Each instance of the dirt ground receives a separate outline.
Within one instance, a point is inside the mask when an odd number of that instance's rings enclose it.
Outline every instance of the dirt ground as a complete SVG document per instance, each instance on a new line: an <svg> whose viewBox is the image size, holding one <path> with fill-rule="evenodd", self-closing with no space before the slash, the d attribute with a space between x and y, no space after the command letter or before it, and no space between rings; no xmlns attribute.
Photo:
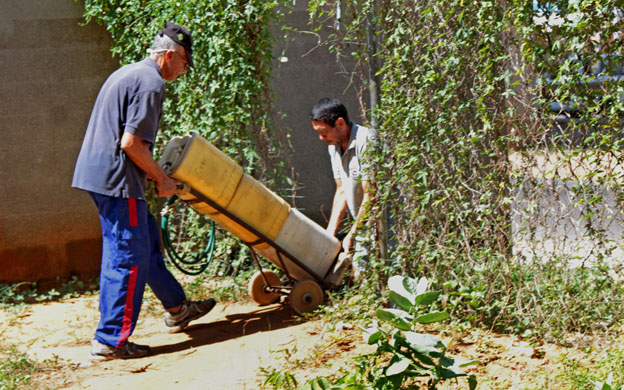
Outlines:
<svg viewBox="0 0 624 390"><path fill-rule="evenodd" d="M300 384L305 383L306 378L330 374L353 364L353 357L374 350L363 342L360 331L350 324L329 328L327 322L320 320L304 320L294 315L289 305L277 304L261 307L252 302L220 303L205 317L192 323L184 333L166 334L158 308L144 308L148 313L140 321L131 339L137 343L151 345L154 355L134 360L118 360L92 363L88 360L90 340L98 318L97 295L64 301L32 305L22 313L0 311L0 321L3 338L17 345L35 360L58 359L75 369L70 370L52 371L44 381L47 388L82 389L212 389L260 389L267 376L262 372L272 367L285 369L297 375ZM477 375L480 389L494 389L515 388L527 380L557 369L558 360L569 351L559 347L546 345L537 347L512 337L488 334L449 335L452 355L468 360L478 359L481 363L470 370ZM466 382L448 388L467 388Z"/></svg>
<svg viewBox="0 0 624 390"><path fill-rule="evenodd" d="M288 305L276 304L260 307L251 302L218 304L208 315L194 322L183 333L171 334L165 333L161 315L143 315L131 339L135 343L151 345L153 352L151 356L139 359L106 361L93 363L89 361L89 343L98 318L96 296L34 305L20 315L8 312L0 312L0 321L3 331L2 337L27 352L34 359L41 361L58 357L75 368L66 378L59 378L60 374L51 374L46 383L53 388L80 389L114 389L118 388L149 389L259 389L265 379L260 368L278 367L285 351L291 359L303 358L305 353L331 344L321 321L307 321L295 316ZM357 347L352 341L337 343L337 354L342 350L355 352ZM345 333L338 338L350 340L354 335ZM356 332L346 328L345 332ZM161 310L152 308L156 313Z"/></svg>

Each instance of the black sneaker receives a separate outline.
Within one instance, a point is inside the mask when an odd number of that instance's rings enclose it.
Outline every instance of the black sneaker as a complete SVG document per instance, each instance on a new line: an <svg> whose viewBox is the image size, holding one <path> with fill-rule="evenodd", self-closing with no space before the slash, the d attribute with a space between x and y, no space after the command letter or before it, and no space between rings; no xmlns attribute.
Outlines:
<svg viewBox="0 0 624 390"><path fill-rule="evenodd" d="M135 344L128 341L123 347L117 348L101 343L94 339L91 342L91 348L90 359L95 360L127 359L144 357L151 353L151 348L148 346Z"/></svg>
<svg viewBox="0 0 624 390"><path fill-rule="evenodd" d="M200 301L185 301L182 306L179 312L175 314L172 314L168 312L165 313L165 323L168 333L176 333L181 331L188 326L189 322L200 318L212 310L216 304L215 300L211 298Z"/></svg>

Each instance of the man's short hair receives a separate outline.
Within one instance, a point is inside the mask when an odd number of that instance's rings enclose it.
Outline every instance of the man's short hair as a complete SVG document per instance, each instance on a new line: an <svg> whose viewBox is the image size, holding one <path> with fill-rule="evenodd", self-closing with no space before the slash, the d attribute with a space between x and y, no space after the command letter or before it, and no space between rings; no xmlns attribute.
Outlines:
<svg viewBox="0 0 624 390"><path fill-rule="evenodd" d="M157 34L154 39L150 48L150 52L156 54L161 54L169 50L173 50L176 51L178 47L182 47L168 36L163 34Z"/></svg>
<svg viewBox="0 0 624 390"><path fill-rule="evenodd" d="M318 121L326 123L328 125L333 127L338 118L343 118L348 125L352 124L349 119L346 107L337 99L331 98L322 98L314 105L311 111L310 117L312 121Z"/></svg>

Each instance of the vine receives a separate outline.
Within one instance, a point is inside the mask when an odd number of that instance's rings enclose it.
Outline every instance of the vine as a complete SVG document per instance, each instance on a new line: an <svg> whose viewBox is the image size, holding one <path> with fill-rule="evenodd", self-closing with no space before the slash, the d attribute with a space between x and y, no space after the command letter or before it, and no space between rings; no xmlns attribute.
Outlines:
<svg viewBox="0 0 624 390"><path fill-rule="evenodd" d="M382 77L378 132L383 145L373 155L378 167L372 214L387 204L394 221L393 267L409 275L425 274L444 287L454 315L504 331L535 331L552 336L565 332L613 327L624 315L621 309L618 256L624 249L621 243L622 211L622 123L624 84L622 77L622 10L617 1L580 0L570 1L495 0L472 2L461 0L422 1L376 0L309 1L312 24L326 24L340 14L340 27L324 42L344 61L355 61L361 71L367 68L366 24L377 25L376 41ZM364 91L368 78L354 75L351 79L364 81L355 91ZM379 259L376 266L381 270L389 264ZM593 302L585 310L578 302Z"/></svg>
<svg viewBox="0 0 624 390"><path fill-rule="evenodd" d="M267 88L270 84L273 37L268 26L282 17L280 7L287 3L283 0L265 1L251 1L197 0L181 2L172 1L122 0L113 1L85 0L85 17L87 22L94 21L106 27L112 38L111 52L125 64L143 59L153 37L168 19L188 28L193 33L195 67L185 76L168 85L168 97L165 103L158 145L163 145L170 137L196 131L213 143L250 171L265 179L277 180L288 158L280 152L285 136L282 129L272 118L273 107L270 93Z"/></svg>

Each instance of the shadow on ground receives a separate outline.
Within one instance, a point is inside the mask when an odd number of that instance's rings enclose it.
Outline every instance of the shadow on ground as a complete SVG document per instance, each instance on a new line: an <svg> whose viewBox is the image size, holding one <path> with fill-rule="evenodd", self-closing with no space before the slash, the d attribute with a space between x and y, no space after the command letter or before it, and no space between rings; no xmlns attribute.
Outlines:
<svg viewBox="0 0 624 390"><path fill-rule="evenodd" d="M256 333L280 329L299 324L304 320L300 317L295 316L291 308L285 305L280 304L265 307L251 312L226 315L224 320L219 320L215 322L191 325L183 331L191 338L183 342L153 347L151 356L176 352L196 347L218 343L229 340Z"/></svg>

